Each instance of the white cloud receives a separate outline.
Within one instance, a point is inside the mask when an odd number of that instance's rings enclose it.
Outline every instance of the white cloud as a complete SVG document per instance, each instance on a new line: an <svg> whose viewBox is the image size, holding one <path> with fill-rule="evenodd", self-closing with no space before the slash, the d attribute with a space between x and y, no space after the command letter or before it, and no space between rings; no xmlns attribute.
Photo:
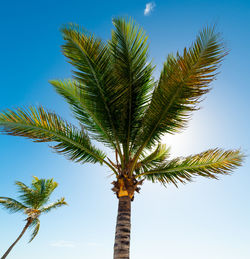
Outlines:
<svg viewBox="0 0 250 259"><path fill-rule="evenodd" d="M144 15L146 16L151 14L151 13L154 9L156 5L155 2L150 2L148 3L147 3L145 8L144 11Z"/></svg>
<svg viewBox="0 0 250 259"><path fill-rule="evenodd" d="M76 243L75 243L71 241L60 240L58 241L57 241L50 243L50 246L55 247L61 247L59 248L63 247L72 248L76 247Z"/></svg>

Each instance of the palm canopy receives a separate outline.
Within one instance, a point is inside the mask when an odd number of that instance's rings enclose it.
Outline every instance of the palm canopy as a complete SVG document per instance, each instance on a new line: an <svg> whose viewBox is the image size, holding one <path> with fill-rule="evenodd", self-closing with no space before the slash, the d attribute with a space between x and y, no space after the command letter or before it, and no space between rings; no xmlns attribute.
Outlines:
<svg viewBox="0 0 250 259"><path fill-rule="evenodd" d="M135 186L139 182L135 179L158 181L164 184L192 181L193 177L198 175L215 179L217 174L227 174L242 163L243 156L240 150L231 150L211 149L199 154L183 158L169 159L169 149L160 143L162 135L169 133L173 134L178 132L186 126L193 111L199 109L199 103L203 97L209 90L209 84L214 80L221 62L226 54L222 39L213 27L206 27L200 32L192 45L181 53L171 54L167 58L158 81L153 80L154 68L148 58L148 46L147 37L143 29L131 19L115 18L113 22L114 27L110 40L106 42L76 25L71 24L62 28L62 34L65 42L62 48L68 62L74 66L73 79L50 81L54 88L68 103L80 125L80 128L75 127L54 113L47 111L42 107L19 108L5 111L0 114L0 127L2 132L11 135L27 137L36 142L56 142L53 147L56 151L65 155L73 161L82 163L89 162L106 164L119 179L124 177L131 180ZM115 152L116 160L112 162L103 151L93 145L91 139L96 140L111 148ZM116 181L114 191L121 187Z"/></svg>
<svg viewBox="0 0 250 259"><path fill-rule="evenodd" d="M27 215L29 220L32 222L30 226L33 230L31 237L30 242L34 239L37 234L39 230L40 224L39 216L44 213L50 212L52 210L68 204L65 202L65 198L61 198L55 202L51 203L52 204L47 204L49 200L52 193L58 185L53 179L39 179L35 176L32 182L31 187L29 187L23 183L18 181L15 183L18 189L19 195L19 201L11 198L5 197L0 197L0 205L11 213L21 212Z"/></svg>

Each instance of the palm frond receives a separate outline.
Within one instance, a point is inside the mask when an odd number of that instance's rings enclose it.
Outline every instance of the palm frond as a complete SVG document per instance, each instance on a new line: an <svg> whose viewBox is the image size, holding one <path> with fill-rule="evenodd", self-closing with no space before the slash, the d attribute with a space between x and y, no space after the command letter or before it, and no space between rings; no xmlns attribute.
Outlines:
<svg viewBox="0 0 250 259"><path fill-rule="evenodd" d="M6 209L9 211L7 212L13 213L21 211L24 212L27 207L23 204L19 202L14 199L6 197L0 197L0 206L1 206Z"/></svg>
<svg viewBox="0 0 250 259"><path fill-rule="evenodd" d="M31 229L33 229L30 240L29 239L29 243L36 237L39 231L40 227L40 220L37 218L33 220L30 226Z"/></svg>
<svg viewBox="0 0 250 259"><path fill-rule="evenodd" d="M73 126L62 119L54 113L48 112L41 107L37 108L32 107L25 109L19 108L15 110L10 110L0 113L0 131L9 135L22 136L31 139L35 142L57 142L57 144L53 147L56 152L64 154L68 158L76 162L82 162L80 163L89 162L95 163L97 162L102 163L105 157L104 153L92 145L87 134L83 129L80 131Z"/></svg>
<svg viewBox="0 0 250 259"><path fill-rule="evenodd" d="M119 111L112 107L111 101L112 103L111 97L114 86L116 86L110 64L110 53L107 44L101 41L101 40L81 29L76 25L70 25L62 28L62 32L65 43L62 47L64 55L68 58L69 63L73 65L76 69L74 72L74 78L78 81L79 85L83 90L84 98L85 110L96 124L98 122L97 128L92 128L95 133L99 133L102 138L106 138L106 143L110 143L110 138L112 141L112 146L114 142L117 149L120 155L121 155L119 143L119 137L116 130L119 125L118 119L116 115ZM100 131L101 128L104 129Z"/></svg>
<svg viewBox="0 0 250 259"><path fill-rule="evenodd" d="M31 208L36 209L40 209L40 207L47 203L51 194L58 185L53 179L40 179L34 176L33 175L33 179L31 187L29 187L23 183L19 181L16 181L15 185L16 184L18 188L19 192L19 199L21 199L24 203L25 204Z"/></svg>
<svg viewBox="0 0 250 259"><path fill-rule="evenodd" d="M147 155L144 155L143 153L143 158L142 160L138 162L137 166L140 170L146 171L157 166L162 164L170 155L170 150L169 146L168 149L165 144L158 144L157 148L151 153Z"/></svg>
<svg viewBox="0 0 250 259"><path fill-rule="evenodd" d="M113 92L114 96L113 101L116 108L119 112L120 117L119 134L124 147L124 154L128 156L129 145L134 139L140 125L142 115L149 100L149 92L153 86L151 77L153 69L151 65L147 60L148 56L148 48L147 37L144 32L132 19L128 20L121 18L117 18L112 20L115 28L112 32L112 38L109 43L112 56L113 73L117 83L116 87Z"/></svg>
<svg viewBox="0 0 250 259"><path fill-rule="evenodd" d="M211 149L204 152L184 158L180 157L169 161L161 166L156 167L149 171L146 171L137 177L142 177L153 182L159 182L165 185L172 183L176 186L178 186L178 183L184 183L192 181L194 177L199 176L208 178L217 179L219 175L228 174L234 169L242 164L244 156L240 150L232 150L224 151L220 149Z"/></svg>
<svg viewBox="0 0 250 259"><path fill-rule="evenodd" d="M145 146L149 148L159 142L162 135L168 133L173 134L186 126L190 118L191 112L197 109L202 96L209 91L208 85L214 80L221 62L226 53L221 39L219 34L214 32L214 28L206 28L201 31L193 45L188 49L184 49L183 55L177 53L176 57L169 55L164 65L158 84L153 93L151 102L144 116L140 132L137 137L137 142L140 146L137 156L137 158Z"/></svg>
<svg viewBox="0 0 250 259"><path fill-rule="evenodd" d="M35 201L33 204L33 208L35 208L39 209L48 202L49 199L52 192L56 189L58 185L59 184L52 179L40 179L34 176L33 175L32 188L34 191L32 194L33 198Z"/></svg>
<svg viewBox="0 0 250 259"><path fill-rule="evenodd" d="M27 207L31 207L35 206L37 209L36 204L37 204L36 197L37 196L34 189L31 188L26 185L23 182L17 181L15 183L16 187L17 186L19 194L19 198Z"/></svg>
<svg viewBox="0 0 250 259"><path fill-rule="evenodd" d="M80 83L75 80L63 80L65 81L57 80L51 80L50 82L54 87L57 92L68 102L72 111L74 115L86 129L90 132L92 137L93 137L98 141L100 141L109 146L115 149L116 145L113 138L110 133L103 124L103 121L100 121L100 117L96 116L96 112L94 111L92 106L89 102L87 96L85 99L85 89Z"/></svg>
<svg viewBox="0 0 250 259"><path fill-rule="evenodd" d="M65 199L64 197L55 202L47 206L42 208L41 211L43 213L47 213L54 209L61 207L68 204L65 202Z"/></svg>

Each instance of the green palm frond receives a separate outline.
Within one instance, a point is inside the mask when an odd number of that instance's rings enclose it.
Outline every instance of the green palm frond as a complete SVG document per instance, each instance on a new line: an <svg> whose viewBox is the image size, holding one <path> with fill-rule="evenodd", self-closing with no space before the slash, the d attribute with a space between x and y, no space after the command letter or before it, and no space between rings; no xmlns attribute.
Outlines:
<svg viewBox="0 0 250 259"><path fill-rule="evenodd" d="M75 80L63 80L65 81L57 80L51 80L50 82L54 87L57 92L68 102L72 110L74 115L84 126L91 134L97 141L100 141L109 146L113 148L117 148L113 141L113 137L111 137L110 133L103 124L103 121L100 121L100 117L96 116L96 112L93 109L93 103L89 104L88 97L85 98L85 89L80 83Z"/></svg>
<svg viewBox="0 0 250 259"><path fill-rule="evenodd" d="M29 239L29 243L36 237L39 231L40 227L40 220L37 218L33 220L30 226L31 229L33 229L30 240Z"/></svg>
<svg viewBox="0 0 250 259"><path fill-rule="evenodd" d="M16 181L15 184L17 186L19 194L19 199L28 207L32 206L30 207L36 206L37 202L35 196L36 196L35 191L35 190L29 187L23 183L19 181Z"/></svg>
<svg viewBox="0 0 250 259"><path fill-rule="evenodd" d="M47 206L42 208L41 211L43 213L47 213L54 209L58 208L62 206L67 205L66 201L65 203L65 199L64 197L55 202Z"/></svg>
<svg viewBox="0 0 250 259"><path fill-rule="evenodd" d="M140 125L142 115L149 100L149 91L153 88L152 77L152 73L153 69L151 65L147 60L148 56L148 48L147 37L144 32L132 19L128 20L121 18L113 19L113 23L115 28L112 32L112 38L110 42L110 50L112 57L113 74L116 79L117 84L113 91L114 95L114 105L119 112L120 117L119 134L124 147L124 152L125 156L128 156L129 146L134 139Z"/></svg>
<svg viewBox="0 0 250 259"><path fill-rule="evenodd" d="M96 163L97 162L102 163L105 157L104 153L99 150L92 145L87 134L83 129L80 131L70 124L65 121L55 114L50 112L45 111L42 107L37 108L32 107L25 109L19 108L15 110L10 110L0 113L0 131L9 135L22 136L31 139L35 142L57 142L57 145L53 146L54 150L65 155L70 159L74 161L83 163L88 162Z"/></svg>
<svg viewBox="0 0 250 259"><path fill-rule="evenodd" d="M112 145L115 145L121 157L119 142L119 137L117 134L117 129L120 124L116 115L119 111L112 107L112 97L115 84L110 63L110 55L107 44L101 41L101 40L81 29L76 25L70 25L61 29L65 43L62 48L64 54L68 59L70 64L71 64L77 69L74 72L74 78L78 81L79 85L83 91L85 110L96 124L96 128L92 128L102 139L106 139L105 142L110 144L110 138L112 141Z"/></svg>
<svg viewBox="0 0 250 259"><path fill-rule="evenodd" d="M6 209L11 213L20 212L18 211L24 212L27 207L23 204L19 202L14 199L6 197L0 197L0 206L1 206Z"/></svg>
<svg viewBox="0 0 250 259"><path fill-rule="evenodd" d="M58 185L59 184L52 179L40 179L34 176L33 175L34 180L32 182L32 186L35 191L33 195L36 197L34 197L36 200L36 207L40 209L40 207L47 203L49 199L52 192L56 189Z"/></svg>
<svg viewBox="0 0 250 259"><path fill-rule="evenodd" d="M59 184L52 179L54 178L50 179L39 179L38 177L34 176L33 177L32 186L34 190L36 190L39 194L44 195L47 197L56 189L58 185Z"/></svg>
<svg viewBox="0 0 250 259"><path fill-rule="evenodd" d="M148 170L154 167L162 164L170 155L170 148L167 148L165 144L158 144L157 148L153 152L148 155L143 155L143 159L142 160L138 162L137 166L140 170L140 168L144 171Z"/></svg>
<svg viewBox="0 0 250 259"><path fill-rule="evenodd" d="M208 178L217 179L218 175L229 174L232 170L241 165L244 157L240 150L234 150L224 151L220 149L211 149L202 153L190 156L183 158L182 157L171 160L160 166L154 168L139 175L138 177L143 177L153 182L159 182L165 185L172 183L176 186L180 183L185 183L193 180L194 177L199 176Z"/></svg>
<svg viewBox="0 0 250 259"><path fill-rule="evenodd" d="M193 45L188 49L184 49L183 55L177 53L176 57L169 55L164 65L158 84L153 93L151 102L144 116L140 132L137 137L137 144L139 143L140 147L137 153L137 158L144 147L150 147L156 144L160 139L163 134L177 132L182 128L186 126L192 111L197 109L202 96L209 91L208 85L214 80L221 62L226 53L224 49L223 43L220 38L219 34L215 33L213 28L206 28L201 31Z"/></svg>
<svg viewBox="0 0 250 259"><path fill-rule="evenodd" d="M32 177L34 178L32 182L31 188L27 186L23 183L19 181L15 183L17 186L20 194L19 197L26 205L34 209L38 209L42 206L47 203L49 199L51 194L58 185L53 179L40 179L34 176Z"/></svg>

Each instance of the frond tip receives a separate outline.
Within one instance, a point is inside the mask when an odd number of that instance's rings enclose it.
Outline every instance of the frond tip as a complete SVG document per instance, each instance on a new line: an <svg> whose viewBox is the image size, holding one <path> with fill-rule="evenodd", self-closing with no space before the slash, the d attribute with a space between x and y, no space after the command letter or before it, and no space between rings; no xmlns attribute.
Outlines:
<svg viewBox="0 0 250 259"><path fill-rule="evenodd" d="M194 177L199 176L205 177L207 178L218 179L218 175L223 175L229 174L237 167L241 165L244 158L244 156L240 150L232 150L224 151L220 149L211 149L206 151L199 154L189 156L185 158L180 157L172 160L168 161L164 164L140 175L137 177L143 177L154 182L159 182L165 185L171 183L178 187L178 183L184 183L192 181Z"/></svg>

